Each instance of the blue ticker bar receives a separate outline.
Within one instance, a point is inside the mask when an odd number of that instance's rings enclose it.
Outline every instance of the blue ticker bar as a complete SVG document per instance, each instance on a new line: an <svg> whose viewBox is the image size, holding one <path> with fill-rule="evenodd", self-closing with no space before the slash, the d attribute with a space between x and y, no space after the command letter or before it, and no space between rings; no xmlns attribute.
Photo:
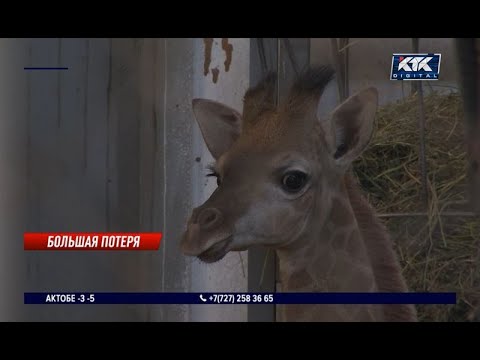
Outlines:
<svg viewBox="0 0 480 360"><path fill-rule="evenodd" d="M31 304L456 304L456 292L425 292L391 293L380 292L376 293L257 293L160 293L146 292L138 293L116 292L78 292L74 293L68 292L30 292L24 294L24 304Z"/></svg>

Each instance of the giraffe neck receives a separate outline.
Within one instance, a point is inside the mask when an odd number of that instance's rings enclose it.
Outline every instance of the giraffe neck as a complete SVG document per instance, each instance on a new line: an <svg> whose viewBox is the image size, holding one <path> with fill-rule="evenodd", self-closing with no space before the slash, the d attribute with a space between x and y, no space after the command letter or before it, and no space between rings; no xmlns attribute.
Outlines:
<svg viewBox="0 0 480 360"><path fill-rule="evenodd" d="M389 235L383 223L376 217L373 209L362 195L352 176L348 174L345 178L345 184L349 195L350 201L362 234L369 255L375 276L378 291L383 292L407 292L408 288L402 274L400 266ZM383 308L385 319L387 321L417 321L416 309L414 305L408 304L391 305L385 304Z"/></svg>
<svg viewBox="0 0 480 360"><path fill-rule="evenodd" d="M297 239L286 247L276 250L280 261L280 278L283 292L367 292L378 291L373 270L363 238L345 188L341 187L340 191L328 199L322 198L315 207L311 215L310 228ZM287 305L282 309L284 320L289 321L369 321L381 320L381 310L378 306L364 305L317 305Z"/></svg>

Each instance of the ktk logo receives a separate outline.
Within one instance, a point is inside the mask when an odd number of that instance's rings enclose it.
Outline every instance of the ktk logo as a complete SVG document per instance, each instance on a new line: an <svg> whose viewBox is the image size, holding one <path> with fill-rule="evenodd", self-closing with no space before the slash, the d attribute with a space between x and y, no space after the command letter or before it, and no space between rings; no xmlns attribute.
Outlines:
<svg viewBox="0 0 480 360"><path fill-rule="evenodd" d="M433 57L405 57L400 56L399 59L399 63L398 70L402 70L403 69L406 71L418 71L423 69L425 71L432 71L432 70L428 64L429 61L433 59ZM409 65L407 64L411 64L411 68Z"/></svg>
<svg viewBox="0 0 480 360"><path fill-rule="evenodd" d="M441 54L436 54L431 53L427 54L393 54L391 74L390 80L438 80L440 68Z"/></svg>

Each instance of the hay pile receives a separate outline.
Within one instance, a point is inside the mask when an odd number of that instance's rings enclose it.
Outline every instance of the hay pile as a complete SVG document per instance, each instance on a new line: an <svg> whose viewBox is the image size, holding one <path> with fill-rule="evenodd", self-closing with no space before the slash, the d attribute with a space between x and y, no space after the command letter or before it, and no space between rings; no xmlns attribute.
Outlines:
<svg viewBox="0 0 480 360"><path fill-rule="evenodd" d="M417 96L406 98L379 110L375 132L370 145L354 166L354 171L370 202L380 214L423 212L427 216L393 216L383 217L396 246L407 282L411 291L457 291L457 305L417 305L419 319L423 321L465 321L480 320L480 218L476 216L439 216L439 212L465 211L466 189L466 155L464 150L463 117L461 97L457 94L442 95L435 92L424 97L424 105L426 121L426 146L429 206L425 208L420 200L420 171L418 159L419 135L417 123L418 100Z"/></svg>

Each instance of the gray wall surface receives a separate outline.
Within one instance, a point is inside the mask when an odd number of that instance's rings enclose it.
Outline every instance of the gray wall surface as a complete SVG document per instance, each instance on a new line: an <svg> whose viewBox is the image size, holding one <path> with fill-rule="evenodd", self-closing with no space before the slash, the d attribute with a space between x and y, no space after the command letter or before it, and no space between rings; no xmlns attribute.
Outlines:
<svg viewBox="0 0 480 360"><path fill-rule="evenodd" d="M181 232L191 207L191 188L189 172L192 168L191 144L192 124L191 116L177 112L179 106L189 107L190 84L180 80L192 72L192 60L184 54L191 52L192 40L140 39L26 39L16 41L15 45L24 49L24 55L15 66L68 66L68 71L34 71L23 74L25 81L21 95L26 112L16 120L26 129L27 215L25 230L32 231L163 231L164 239L158 252L34 252L26 253L25 291L183 291L186 287L186 259L179 255L177 237ZM26 318L30 320L183 320L187 317L185 306L98 306L73 308L66 306L38 306L25 306Z"/></svg>
<svg viewBox="0 0 480 360"><path fill-rule="evenodd" d="M23 318L23 284L24 280L23 235L27 214L26 189L27 184L26 153L27 143L25 93L26 77L22 68L17 65L27 56L27 49L14 40L0 39L0 76L2 80L0 84L0 240L0 302L0 321L13 321Z"/></svg>

